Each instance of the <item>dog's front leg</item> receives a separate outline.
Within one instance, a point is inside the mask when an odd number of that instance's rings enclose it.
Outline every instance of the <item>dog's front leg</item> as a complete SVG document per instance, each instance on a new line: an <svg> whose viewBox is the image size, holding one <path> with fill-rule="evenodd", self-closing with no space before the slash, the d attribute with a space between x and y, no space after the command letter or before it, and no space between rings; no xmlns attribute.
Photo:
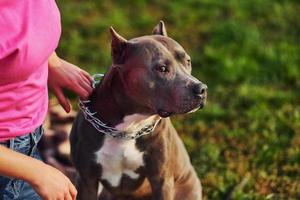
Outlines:
<svg viewBox="0 0 300 200"><path fill-rule="evenodd" d="M152 190L152 200L173 200L174 198L174 182L173 178L166 178L160 177L152 178L154 177L150 178L149 178Z"/></svg>
<svg viewBox="0 0 300 200"><path fill-rule="evenodd" d="M77 187L78 191L77 200L97 200L98 186L99 183L97 179L96 180L92 179L87 179L79 177L77 180Z"/></svg>

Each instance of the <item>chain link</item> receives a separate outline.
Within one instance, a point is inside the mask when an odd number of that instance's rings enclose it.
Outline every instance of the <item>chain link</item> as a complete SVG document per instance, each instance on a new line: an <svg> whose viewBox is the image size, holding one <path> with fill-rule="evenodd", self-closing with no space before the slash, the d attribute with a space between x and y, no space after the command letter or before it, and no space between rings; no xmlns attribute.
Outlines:
<svg viewBox="0 0 300 200"><path fill-rule="evenodd" d="M134 135L132 135L126 132L118 130L114 128L109 126L96 117L97 112L92 112L87 104L91 102L88 100L84 101L79 98L79 102L78 104L85 118L97 131L106 135L113 138L117 138L127 140L136 139L142 136L147 135L152 133L159 122L160 122L161 118L160 117L157 121L150 125L145 126ZM95 88L96 86L102 80L95 80L98 78L103 78L104 74L96 74L94 75L93 76L93 80L92 87Z"/></svg>

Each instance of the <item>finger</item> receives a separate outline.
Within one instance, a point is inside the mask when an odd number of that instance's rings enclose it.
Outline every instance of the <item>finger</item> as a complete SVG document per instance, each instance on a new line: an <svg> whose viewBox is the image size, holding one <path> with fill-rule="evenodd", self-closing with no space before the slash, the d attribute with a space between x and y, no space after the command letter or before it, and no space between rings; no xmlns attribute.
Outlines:
<svg viewBox="0 0 300 200"><path fill-rule="evenodd" d="M75 200L77 195L77 191L74 185L70 182L69 185L69 189L72 199Z"/></svg>
<svg viewBox="0 0 300 200"><path fill-rule="evenodd" d="M46 200L65 200L65 194L63 192L59 192L61 193L53 194L53 197L52 197Z"/></svg>
<svg viewBox="0 0 300 200"><path fill-rule="evenodd" d="M91 93L93 89L92 84L93 86L93 81L90 80L85 76L81 74L81 76L82 80L81 80L84 85L84 86L87 90L90 94Z"/></svg>
<svg viewBox="0 0 300 200"><path fill-rule="evenodd" d="M93 79L91 75L87 72L83 70L81 71L83 75L83 76L87 78L89 81L90 82L92 83Z"/></svg>
<svg viewBox="0 0 300 200"><path fill-rule="evenodd" d="M70 87L68 87L68 89L74 92L83 99L87 99L89 95L89 94L80 84L76 83L74 84Z"/></svg>
<svg viewBox="0 0 300 200"><path fill-rule="evenodd" d="M80 84L83 88L84 89L90 94L91 94L93 89L90 83L86 81L82 81Z"/></svg>
<svg viewBox="0 0 300 200"><path fill-rule="evenodd" d="M53 200L65 200L65 194L64 193L57 194L57 196ZM51 199L52 200L52 199Z"/></svg>
<svg viewBox="0 0 300 200"><path fill-rule="evenodd" d="M64 197L64 200L73 200L73 199L70 193L68 192L67 192Z"/></svg>
<svg viewBox="0 0 300 200"><path fill-rule="evenodd" d="M62 88L57 87L52 89L54 90L53 91L59 102L59 103L67 113L69 113L71 109L70 103L63 93L61 89Z"/></svg>
<svg viewBox="0 0 300 200"><path fill-rule="evenodd" d="M83 75L81 75L82 78L84 82L92 88L93 83L94 82L88 79L88 78Z"/></svg>
<svg viewBox="0 0 300 200"><path fill-rule="evenodd" d="M87 99L89 95L89 94L80 84L75 82L76 83L70 84L72 85L67 85L66 88L75 93L83 99Z"/></svg>

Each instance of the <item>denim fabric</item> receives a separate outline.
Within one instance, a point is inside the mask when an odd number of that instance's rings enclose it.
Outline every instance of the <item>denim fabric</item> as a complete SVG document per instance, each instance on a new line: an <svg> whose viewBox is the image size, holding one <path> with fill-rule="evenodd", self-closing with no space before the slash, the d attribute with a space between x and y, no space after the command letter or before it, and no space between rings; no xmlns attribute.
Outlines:
<svg viewBox="0 0 300 200"><path fill-rule="evenodd" d="M41 200L41 198L32 188L28 183L22 180L0 176L0 200ZM17 137L5 142L1 142L0 145L3 145L13 150L21 153L35 158L41 160L41 158L37 148L37 145L43 133L43 128L41 126L31 133L21 136Z"/></svg>

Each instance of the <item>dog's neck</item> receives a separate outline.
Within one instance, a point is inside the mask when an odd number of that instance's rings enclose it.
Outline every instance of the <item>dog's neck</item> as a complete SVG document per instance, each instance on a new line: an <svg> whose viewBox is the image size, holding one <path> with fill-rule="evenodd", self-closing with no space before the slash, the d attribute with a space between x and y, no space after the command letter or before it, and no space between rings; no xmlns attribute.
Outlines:
<svg viewBox="0 0 300 200"><path fill-rule="evenodd" d="M104 77L99 85L98 84L90 98L91 102L92 110L98 113L97 117L103 122L107 124L120 130L125 131L130 129L134 129L138 130L145 122L150 123L154 121L158 117L153 117L147 109L140 105L136 102L131 99L126 93L126 87L122 81L119 73L116 68L111 67Z"/></svg>

